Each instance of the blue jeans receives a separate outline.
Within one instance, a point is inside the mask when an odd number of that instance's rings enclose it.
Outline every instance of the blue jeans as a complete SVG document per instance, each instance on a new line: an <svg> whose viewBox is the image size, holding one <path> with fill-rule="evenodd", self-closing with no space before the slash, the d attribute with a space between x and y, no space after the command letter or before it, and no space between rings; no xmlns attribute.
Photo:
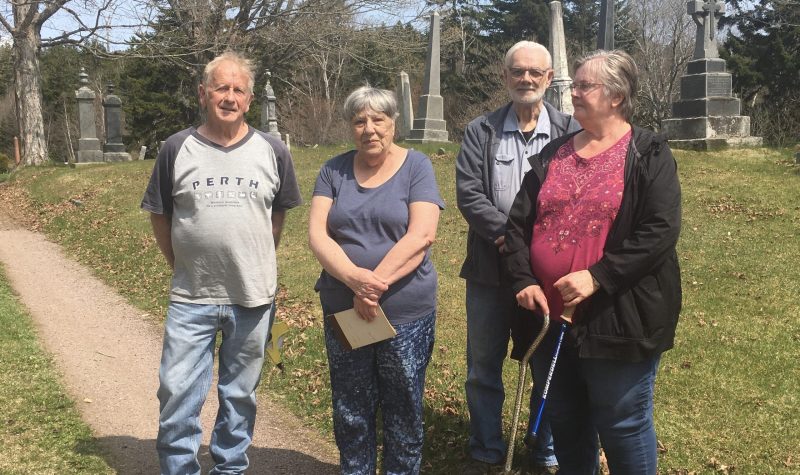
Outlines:
<svg viewBox="0 0 800 475"><path fill-rule="evenodd" d="M210 443L210 452L215 464L211 474L241 474L248 466L248 459L245 453L251 442L256 413L256 400L255 391L260 379L267 338L274 314L272 305L247 308L236 305L204 305L170 302L165 327L158 394L160 410L157 446L162 474L199 474L201 469L197 458L202 432L199 416L212 382L216 334L222 331L222 343L219 349L219 376L218 385L219 407Z"/></svg>
<svg viewBox="0 0 800 475"><path fill-rule="evenodd" d="M542 417L538 430L537 437L528 445L529 439L526 437L525 441L528 446L528 454L531 465L536 466L550 467L558 465L558 461L555 453L550 423L548 417ZM541 398L541 393L547 373L541 374L542 379L534 379L535 388L532 392L531 390L529 420L527 431L531 432L538 411ZM531 364L531 369L533 373L533 364Z"/></svg>
<svg viewBox="0 0 800 475"><path fill-rule="evenodd" d="M605 452L610 471L616 475L655 475L657 470L656 434L653 419L653 392L660 355L641 362L634 363L612 360L578 358L577 349L564 344L561 349L549 390L545 411L550 421L561 475L576 475L597 474L599 449L598 438ZM537 351L532 359L539 372L549 369L552 354ZM557 338L558 325L554 325L546 338Z"/></svg>
<svg viewBox="0 0 800 475"><path fill-rule="evenodd" d="M511 322L518 311L515 297L511 288L487 286L467 281L466 287L467 339L467 377L465 389L470 418L469 452L473 459L493 464L501 463L505 458L506 448L502 432L502 412L505 395L502 377L503 364L508 352ZM547 421L543 420L539 436L531 454L532 463L549 466L557 464L547 426ZM534 371L534 381L545 381L539 377L547 374L546 370L542 373Z"/></svg>
<svg viewBox="0 0 800 475"><path fill-rule="evenodd" d="M376 419L379 406L382 414L383 440L383 473L388 475L419 474L424 436L423 423L423 400L426 369L432 354L435 331L435 311L429 315L405 324L395 325L397 334L394 338L349 351L339 343L331 326L329 318L325 318L325 335L331 382L335 441L340 452L340 469L342 474L375 474L377 462Z"/></svg>

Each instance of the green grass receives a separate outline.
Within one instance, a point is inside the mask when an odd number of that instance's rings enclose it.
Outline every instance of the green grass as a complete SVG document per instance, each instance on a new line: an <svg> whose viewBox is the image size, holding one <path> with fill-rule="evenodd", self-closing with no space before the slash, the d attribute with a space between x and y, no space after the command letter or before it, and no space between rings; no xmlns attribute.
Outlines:
<svg viewBox="0 0 800 475"><path fill-rule="evenodd" d="M12 293L4 276L0 275L0 365L0 451L0 474L52 474L61 473L94 475L114 472L106 463L87 425L81 421L80 416L73 403L61 388L51 357L41 350L29 317Z"/></svg>
<svg viewBox="0 0 800 475"><path fill-rule="evenodd" d="M684 219L679 251L683 272L684 302L675 349L664 355L656 389L656 417L659 439L666 450L659 455L661 473L718 473L724 465L744 474L787 474L800 472L800 424L797 412L800 389L800 316L798 264L800 258L800 168L791 165L789 152L756 149L710 153L676 152L683 189ZM55 167L18 172L12 180L12 190L29 190L27 215L36 216L42 229L136 304L157 318L163 314L169 276L150 236L148 219L138 207L153 161L103 165L74 169ZM464 455L468 416L463 392L465 351L464 283L458 276L465 249L466 226L456 207L453 162L458 145L449 144L442 155L436 154L441 145L424 145L418 148L431 155L447 207L441 216L433 258L440 276L437 342L428 374L426 394L426 447L423 466L425 473L451 473ZM281 299L278 315L294 328L284 350L285 374L267 368L263 390L284 399L294 411L325 432L330 432L330 401L319 305L312 288L320 267L307 247L308 203L316 174L322 163L345 147L294 149L295 167L306 204L290 212L279 252ZM510 399L516 386L516 363L508 362L504 373ZM510 414L512 401L508 400L505 413Z"/></svg>

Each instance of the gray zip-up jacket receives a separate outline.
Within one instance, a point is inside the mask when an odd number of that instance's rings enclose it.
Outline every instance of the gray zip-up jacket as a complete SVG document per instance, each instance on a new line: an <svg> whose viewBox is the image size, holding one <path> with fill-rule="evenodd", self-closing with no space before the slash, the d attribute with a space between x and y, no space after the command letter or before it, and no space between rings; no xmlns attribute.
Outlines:
<svg viewBox="0 0 800 475"><path fill-rule="evenodd" d="M493 241L505 234L508 217L496 207L491 189L493 165L503 131L503 123L513 102L494 111L480 116L469 123L466 128L460 151L456 160L456 191L458 208L469 225L466 257L460 273L460 277L483 285L496 286L500 285L502 272L499 252ZM551 121L550 140L580 129L578 122L569 115L562 113L548 103L544 102Z"/></svg>

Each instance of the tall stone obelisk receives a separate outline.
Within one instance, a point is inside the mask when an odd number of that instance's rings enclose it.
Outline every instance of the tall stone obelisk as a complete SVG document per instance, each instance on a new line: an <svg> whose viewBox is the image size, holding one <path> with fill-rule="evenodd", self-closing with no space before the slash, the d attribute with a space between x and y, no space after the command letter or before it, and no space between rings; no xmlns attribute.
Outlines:
<svg viewBox="0 0 800 475"><path fill-rule="evenodd" d="M614 35L615 11L615 7L614 0L601 0L600 16L597 45L597 49L600 49L608 51L613 50L615 46Z"/></svg>
<svg viewBox="0 0 800 475"><path fill-rule="evenodd" d="M428 55L423 88L423 94L420 98L418 110L419 117L414 119L412 129L409 134L408 142L448 142L448 136L445 120L443 118L443 99L440 93L440 18L439 13L435 11L431 15Z"/></svg>
<svg viewBox="0 0 800 475"><path fill-rule="evenodd" d="M571 94L570 85L572 81L569 75L564 32L562 6L560 1L556 0L549 3L551 15L550 44L550 51L553 64L554 77L549 88L546 90L546 100L562 112L572 114L574 110L571 100Z"/></svg>
<svg viewBox="0 0 800 475"><path fill-rule="evenodd" d="M717 0L690 0L687 4L687 13L691 15L697 26L696 42L693 59L687 65L687 74L681 77L680 100L672 104L672 112L673 118L662 121L662 131L666 133L673 147L701 150L709 150L723 148L730 146L757 146L762 144L762 138L750 136L750 117L740 115L741 101L732 94L732 75L726 71L726 62L719 58L716 38L717 20L723 13L724 3Z"/></svg>

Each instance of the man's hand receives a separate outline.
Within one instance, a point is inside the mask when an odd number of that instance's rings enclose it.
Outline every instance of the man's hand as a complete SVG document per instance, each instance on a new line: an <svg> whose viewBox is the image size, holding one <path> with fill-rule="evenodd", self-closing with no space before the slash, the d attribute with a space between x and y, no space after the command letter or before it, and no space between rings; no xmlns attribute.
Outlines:
<svg viewBox="0 0 800 475"><path fill-rule="evenodd" d="M498 250L501 254L505 253L505 235L503 235L499 237L494 241L495 246L497 246Z"/></svg>
<svg viewBox="0 0 800 475"><path fill-rule="evenodd" d="M524 308L533 311L535 311L538 307L544 315L549 315L549 309L546 298L540 286L538 285L530 285L515 295L519 305Z"/></svg>
<svg viewBox="0 0 800 475"><path fill-rule="evenodd" d="M566 275L555 282L554 287L560 292L565 307L574 307L595 293L600 287L593 278L591 274L588 270L581 270Z"/></svg>

